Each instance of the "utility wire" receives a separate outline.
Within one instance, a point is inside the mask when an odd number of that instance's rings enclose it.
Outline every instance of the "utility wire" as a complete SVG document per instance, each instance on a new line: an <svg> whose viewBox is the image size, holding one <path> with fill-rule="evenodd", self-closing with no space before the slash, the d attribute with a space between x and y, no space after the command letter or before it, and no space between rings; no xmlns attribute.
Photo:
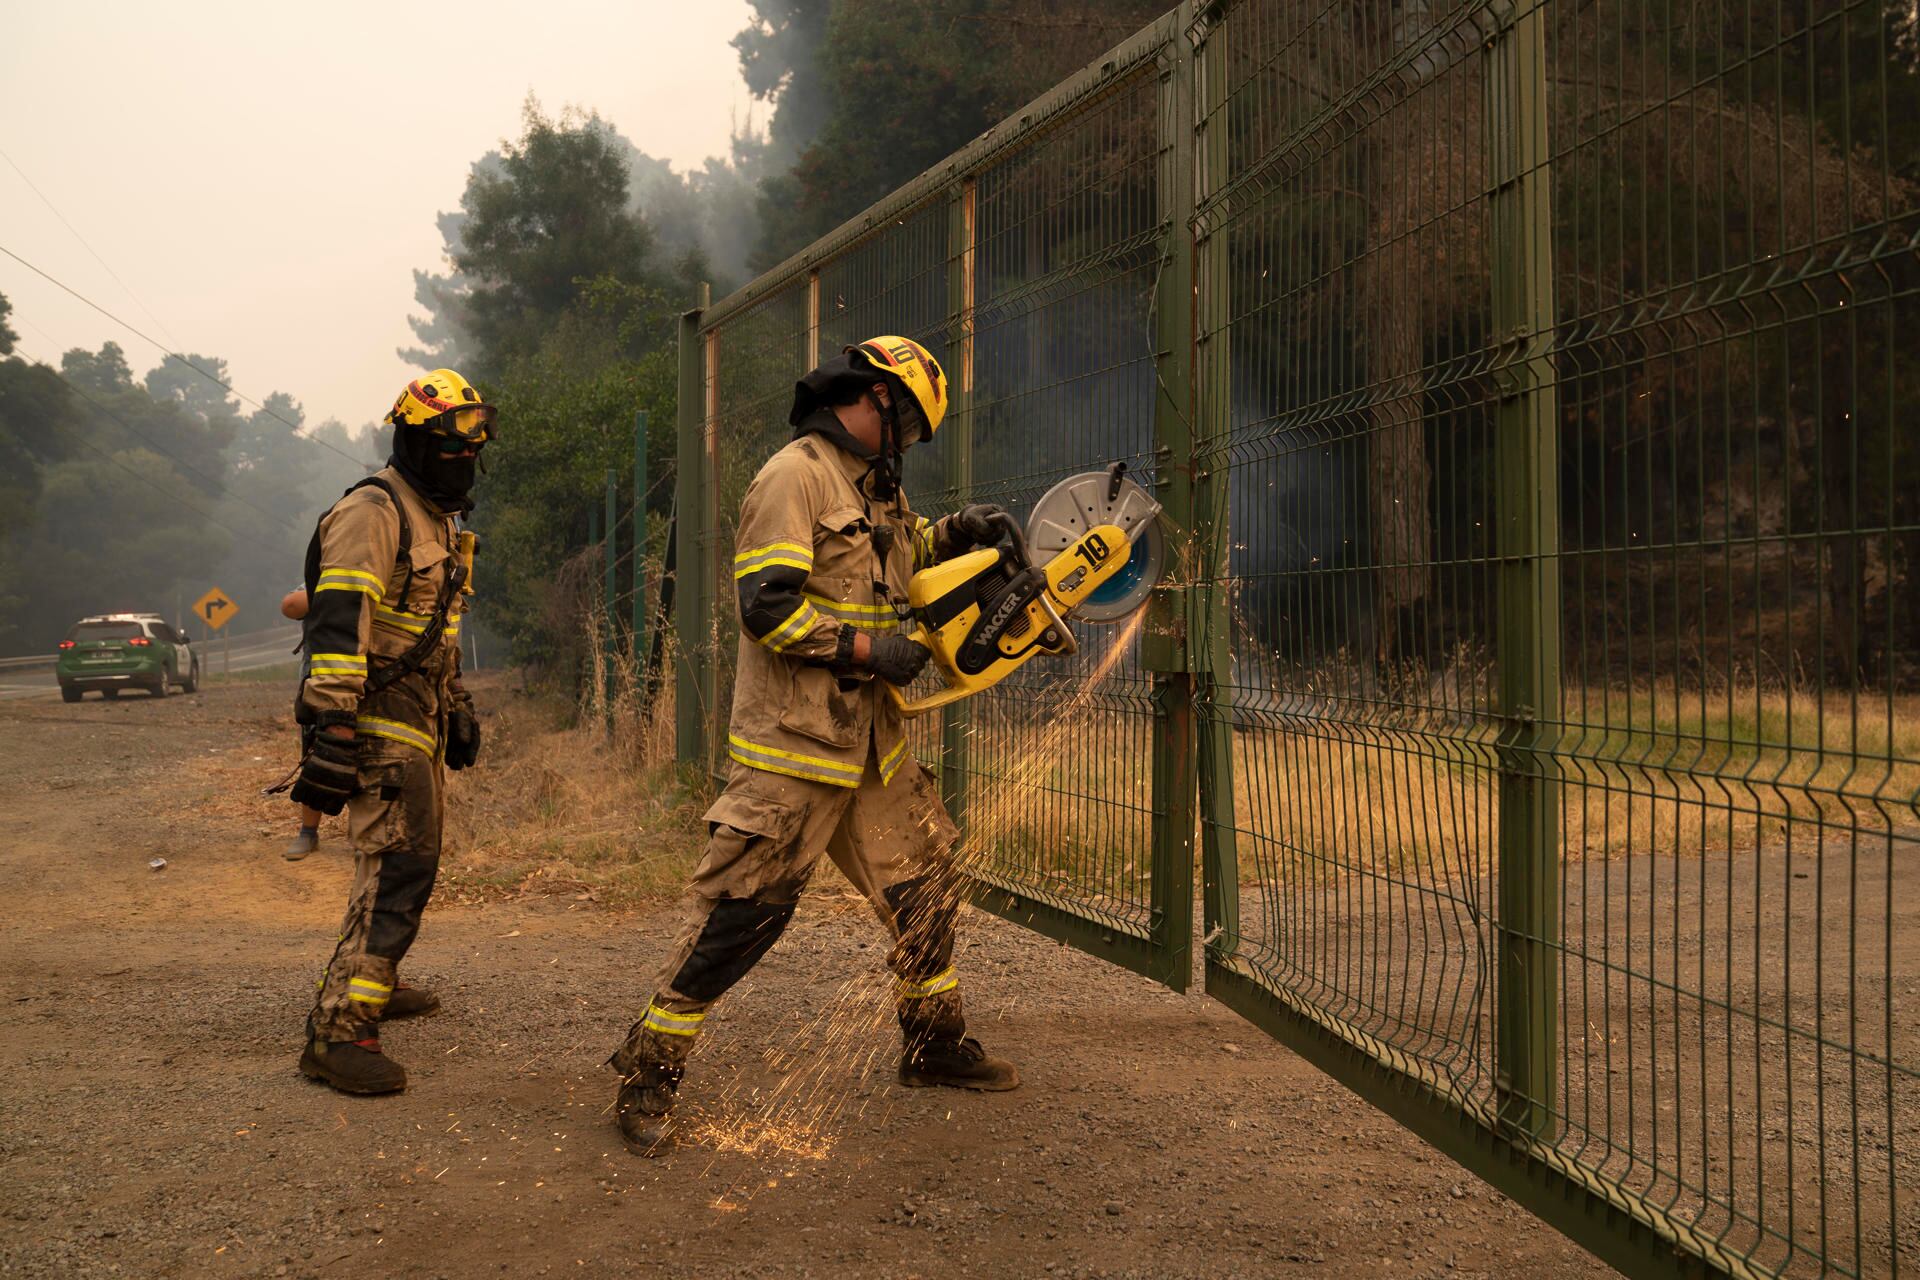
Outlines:
<svg viewBox="0 0 1920 1280"><path fill-rule="evenodd" d="M169 328L122 279L51 200L4 149L0 149L0 156L106 272L176 346L181 345Z"/></svg>
<svg viewBox="0 0 1920 1280"><path fill-rule="evenodd" d="M243 505L269 520L291 531L298 532L297 527L275 513L261 507L228 488L225 481L198 468L133 427L53 366L43 365L75 394L92 406L96 411L116 424L147 446L166 457L176 465L215 486L219 494ZM45 333L36 324L32 326L45 337Z"/></svg>
<svg viewBox="0 0 1920 1280"><path fill-rule="evenodd" d="M366 463L320 438L302 433L299 426L177 352L9 249L0 244L0 254L4 254L87 306L160 350L169 358L179 362L268 416L288 427L296 437L328 450L352 463L363 471L371 471Z"/></svg>

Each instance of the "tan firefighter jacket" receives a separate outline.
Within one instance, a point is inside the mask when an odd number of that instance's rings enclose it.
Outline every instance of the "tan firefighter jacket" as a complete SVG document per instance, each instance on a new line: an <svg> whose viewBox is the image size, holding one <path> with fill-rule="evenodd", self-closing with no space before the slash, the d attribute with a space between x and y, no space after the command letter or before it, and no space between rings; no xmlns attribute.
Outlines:
<svg viewBox="0 0 1920 1280"><path fill-rule="evenodd" d="M306 670L300 695L302 719L319 724L352 723L358 733L405 745L437 758L440 752L447 713L457 704L471 701L460 684L459 627L465 600L454 591L444 632L417 672L404 675L376 694L365 693L368 676L407 653L426 631L459 557L455 517L435 510L390 466L376 473L400 501L400 512L379 487L368 484L350 491L322 517L318 528L319 556L305 627ZM410 525L406 563L398 562L402 518Z"/></svg>
<svg viewBox="0 0 1920 1280"><path fill-rule="evenodd" d="M859 487L869 463L810 433L786 445L763 466L745 494L736 533L733 567L742 625L728 739L729 757L747 767L850 788L860 783L871 740L882 778L889 781L908 757L903 721L879 681L864 675L830 670L843 628L858 627L877 634L898 631L901 620L888 596L904 605L910 574L956 551L946 518L932 523L912 514L903 491L897 501L872 498ZM892 529L884 565L872 534L875 529Z"/></svg>

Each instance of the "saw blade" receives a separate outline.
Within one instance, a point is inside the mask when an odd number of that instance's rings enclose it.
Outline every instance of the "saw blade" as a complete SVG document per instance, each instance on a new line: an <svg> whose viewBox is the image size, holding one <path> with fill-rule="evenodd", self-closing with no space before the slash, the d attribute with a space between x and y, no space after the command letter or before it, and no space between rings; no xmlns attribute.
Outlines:
<svg viewBox="0 0 1920 1280"><path fill-rule="evenodd" d="M1165 569L1165 544L1157 517L1161 508L1142 487L1124 475L1117 477L1109 470L1074 475L1059 482L1034 505L1026 529L1027 542L1036 559L1043 560L1069 547L1090 529L1102 525L1117 525L1126 532L1132 549L1127 563L1119 572L1072 611L1072 618L1093 622L1115 621L1130 615L1144 604Z"/></svg>

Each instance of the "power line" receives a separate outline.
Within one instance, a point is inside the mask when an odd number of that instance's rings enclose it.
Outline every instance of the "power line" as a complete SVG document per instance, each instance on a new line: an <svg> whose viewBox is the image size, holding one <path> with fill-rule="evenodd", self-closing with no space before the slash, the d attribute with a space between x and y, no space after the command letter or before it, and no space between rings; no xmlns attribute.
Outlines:
<svg viewBox="0 0 1920 1280"><path fill-rule="evenodd" d="M160 350L169 358L179 362L268 416L288 427L297 438L329 450L365 471L372 471L365 462L315 436L303 434L299 426L177 352L9 249L0 244L0 254L4 254L87 306Z"/></svg>
<svg viewBox="0 0 1920 1280"><path fill-rule="evenodd" d="M107 273L176 346L180 344L169 328L122 279L51 200L4 150L0 148L0 155L22 180Z"/></svg>
<svg viewBox="0 0 1920 1280"><path fill-rule="evenodd" d="M75 394L92 405L94 409L149 447L168 458L177 466L216 486L221 496L230 498L290 531L298 532L298 528L280 516L253 503L236 492L231 491L223 480L196 467L143 433L137 430L53 366L43 362L43 366ZM32 327L46 337L45 331L29 322Z"/></svg>

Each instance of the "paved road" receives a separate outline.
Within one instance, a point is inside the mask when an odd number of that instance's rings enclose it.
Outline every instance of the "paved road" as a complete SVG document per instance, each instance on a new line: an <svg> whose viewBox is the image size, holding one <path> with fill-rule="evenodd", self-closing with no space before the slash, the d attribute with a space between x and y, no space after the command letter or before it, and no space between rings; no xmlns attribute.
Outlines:
<svg viewBox="0 0 1920 1280"><path fill-rule="evenodd" d="M289 626L234 636L231 640L231 671L236 673L279 665L293 660L292 649L299 637L299 627ZM49 658L45 665L0 669L0 701L56 696L58 692L53 659ZM229 669L223 659L222 642L217 639L195 643L204 675L212 676Z"/></svg>

